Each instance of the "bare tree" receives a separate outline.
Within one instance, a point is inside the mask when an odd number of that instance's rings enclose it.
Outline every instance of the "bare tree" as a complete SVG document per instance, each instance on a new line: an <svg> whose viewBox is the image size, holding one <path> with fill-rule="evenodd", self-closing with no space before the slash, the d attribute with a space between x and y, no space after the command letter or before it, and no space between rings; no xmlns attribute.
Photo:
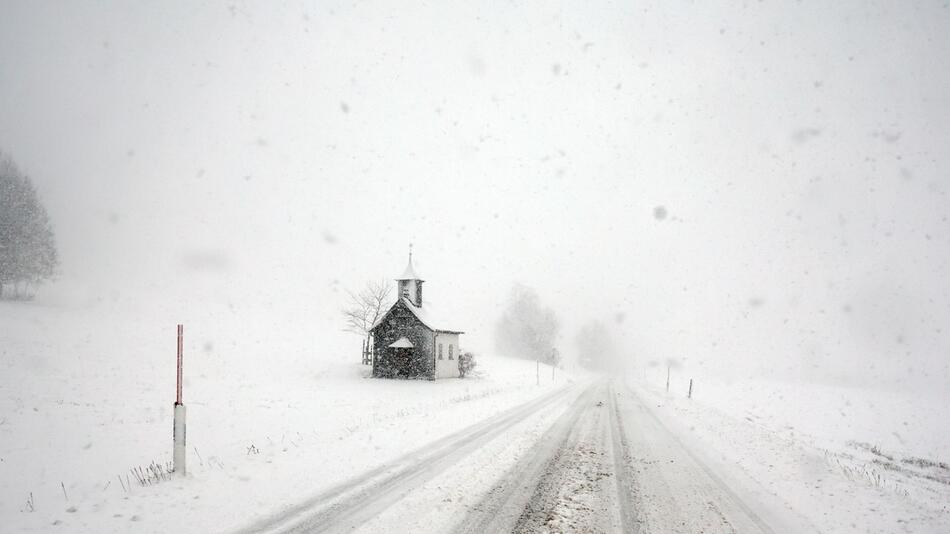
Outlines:
<svg viewBox="0 0 950 534"><path fill-rule="evenodd" d="M370 331L374 325L388 310L392 288L391 283L385 280L374 282L368 282L363 289L358 292L348 291L349 300L342 311L346 322L345 330L362 336L367 347L370 341Z"/></svg>
<svg viewBox="0 0 950 534"><path fill-rule="evenodd" d="M540 360L548 358L559 329L559 324L556 314L552 309L543 306L536 291L528 287L516 284L511 291L506 309L496 325L495 336L496 349L501 354L512 357Z"/></svg>

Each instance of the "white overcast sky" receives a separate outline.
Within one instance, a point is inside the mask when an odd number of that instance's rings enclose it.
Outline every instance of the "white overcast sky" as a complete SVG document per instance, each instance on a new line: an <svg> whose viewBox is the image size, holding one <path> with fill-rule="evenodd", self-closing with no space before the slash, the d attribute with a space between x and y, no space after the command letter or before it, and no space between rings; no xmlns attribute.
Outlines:
<svg viewBox="0 0 950 534"><path fill-rule="evenodd" d="M129 299L160 299L179 290L191 305L200 307L210 285L217 296L252 308L262 302L287 315L308 308L314 327L343 346L338 315L343 289L402 272L411 241L429 300L453 311L472 346L490 351L492 326L512 282L532 285L563 319L562 343L569 352L577 326L596 318L612 324L627 353L641 361L677 356L693 364L826 379L853 378L903 382L948 381L950 222L950 9L945 2L356 2L350 3L0 2L0 7L0 148L30 174L48 204L62 253L62 276L56 291L102 293Z"/></svg>

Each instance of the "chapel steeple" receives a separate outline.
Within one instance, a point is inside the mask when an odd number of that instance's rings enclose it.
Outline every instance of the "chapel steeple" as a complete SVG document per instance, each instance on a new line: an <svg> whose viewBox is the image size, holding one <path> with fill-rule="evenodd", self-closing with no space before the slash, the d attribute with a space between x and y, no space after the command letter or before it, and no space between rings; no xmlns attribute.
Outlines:
<svg viewBox="0 0 950 534"><path fill-rule="evenodd" d="M410 243L409 250L409 260L406 268L401 277L396 279L398 284L398 294L399 298L404 298L417 307L422 307L423 303L422 294L422 286L424 282L415 272L412 260L412 246Z"/></svg>

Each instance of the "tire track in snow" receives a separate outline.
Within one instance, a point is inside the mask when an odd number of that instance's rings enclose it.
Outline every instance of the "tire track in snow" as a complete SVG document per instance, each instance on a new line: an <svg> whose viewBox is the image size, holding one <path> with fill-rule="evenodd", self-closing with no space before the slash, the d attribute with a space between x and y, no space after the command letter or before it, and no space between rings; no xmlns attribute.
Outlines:
<svg viewBox="0 0 950 534"><path fill-rule="evenodd" d="M616 401L616 394L613 380L608 387L610 430L614 471L622 532L637 534L640 530L634 507L635 499L633 491L635 486L630 475L628 443L625 436L623 422Z"/></svg>
<svg viewBox="0 0 950 534"><path fill-rule="evenodd" d="M575 386L567 386L489 418L441 439L348 481L334 486L281 513L256 523L245 529L239 530L237 534L264 533L346 532L354 529L397 501L413 490L460 461L463 457L538 411L563 399L575 390Z"/></svg>
<svg viewBox="0 0 950 534"><path fill-rule="evenodd" d="M566 446L576 429L578 420L586 412L594 397L594 388L590 387L579 395L570 408L556 420L552 426L539 438L537 442L524 456L481 501L454 530L455 534L479 534L493 532L511 532L515 529L542 480L564 452Z"/></svg>
<svg viewBox="0 0 950 534"><path fill-rule="evenodd" d="M550 462L512 531L517 534L558 532L599 533L604 532L624 532L620 515L616 485L610 478L615 477L610 436L610 412L606 402L608 390L605 382L596 389L596 398L582 404L583 411L578 424L572 426L561 448Z"/></svg>
<svg viewBox="0 0 950 534"><path fill-rule="evenodd" d="M612 400L613 386L611 381L603 380L584 392L574 403L537 441L454 530L454 534L478 534L492 532L532 533L537 532L611 532L638 533L640 528L634 511L631 476L619 411Z"/></svg>
<svg viewBox="0 0 950 534"><path fill-rule="evenodd" d="M700 458L687 447L661 420L647 404L635 392L629 385L625 385L626 398L631 399L630 403L639 413L648 415L647 424L638 425L636 429L640 436L649 435L650 441L673 454L681 452L696 469L683 468L682 464L676 468L692 471L688 487L672 488L666 489L688 496L692 494L705 500L704 507L719 516L728 524L737 520L744 524L740 532L749 532L749 526L764 534L774 534L775 530L766 522L734 491ZM644 486L645 481L639 480L641 493L658 489ZM686 479L681 478L673 482L682 482ZM733 510L724 511L725 506ZM680 509L679 514L688 513Z"/></svg>

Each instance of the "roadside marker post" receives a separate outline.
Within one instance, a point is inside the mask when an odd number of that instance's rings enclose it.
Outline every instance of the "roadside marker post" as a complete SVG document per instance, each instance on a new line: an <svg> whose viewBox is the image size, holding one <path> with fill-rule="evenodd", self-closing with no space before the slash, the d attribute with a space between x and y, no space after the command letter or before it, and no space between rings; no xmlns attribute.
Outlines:
<svg viewBox="0 0 950 534"><path fill-rule="evenodd" d="M183 324L177 324L177 368L176 391L176 400L174 406L173 441L173 468L176 475L183 478L186 474L186 409L182 401L183 379Z"/></svg>

